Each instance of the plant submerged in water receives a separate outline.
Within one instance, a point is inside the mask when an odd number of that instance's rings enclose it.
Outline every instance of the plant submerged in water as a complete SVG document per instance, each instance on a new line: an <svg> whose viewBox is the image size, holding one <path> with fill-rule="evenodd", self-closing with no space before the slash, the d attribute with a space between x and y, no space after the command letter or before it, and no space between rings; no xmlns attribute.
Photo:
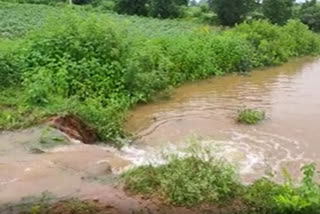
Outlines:
<svg viewBox="0 0 320 214"><path fill-rule="evenodd" d="M247 124L251 125L256 124L265 119L265 112L260 110L246 108L242 110L238 113L237 122L245 124Z"/></svg>

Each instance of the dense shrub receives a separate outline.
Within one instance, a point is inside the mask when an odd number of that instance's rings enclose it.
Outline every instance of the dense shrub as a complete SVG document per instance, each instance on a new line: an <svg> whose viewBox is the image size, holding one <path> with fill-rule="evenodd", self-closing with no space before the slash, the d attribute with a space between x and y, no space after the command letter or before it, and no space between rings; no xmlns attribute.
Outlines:
<svg viewBox="0 0 320 214"><path fill-rule="evenodd" d="M117 93L119 89L123 87L123 75L126 56L128 52L126 45L121 36L121 32L113 29L110 25L106 25L101 21L91 18L85 20L75 15L70 17L61 17L60 24L48 24L44 31L37 31L32 34L26 39L23 58L24 60L24 83L26 87L31 89L38 88L66 98L77 95L82 100L91 97L98 97L109 98L113 93ZM40 98L46 97L43 93L39 93ZM34 90L31 96L36 96Z"/></svg>
<svg viewBox="0 0 320 214"><path fill-rule="evenodd" d="M6 41L0 41L0 90L20 83L21 79L21 74L19 68L19 61L16 55L17 54L15 49L14 48L15 44L12 43L14 42Z"/></svg>
<svg viewBox="0 0 320 214"><path fill-rule="evenodd" d="M240 33L241 36L247 39L247 41L255 48L254 66L262 66L278 64L282 63L286 61L291 57L296 56L302 56L307 54L315 54L319 53L319 36L309 31L305 25L298 21L290 21L286 26L282 27L270 24L268 21L262 20L254 21L250 23L245 23L237 26L229 32L236 33Z"/></svg>
<svg viewBox="0 0 320 214"><path fill-rule="evenodd" d="M273 25L266 21L255 21L251 23L245 23L237 26L232 30L239 33L247 39L254 48L256 53L255 62L257 66L266 65L278 64L287 60L290 54L288 48L287 48L290 42L286 37L286 36L282 34L280 27Z"/></svg>
<svg viewBox="0 0 320 214"><path fill-rule="evenodd" d="M291 52L290 56L301 56L311 54L316 54L320 52L320 41L319 39L320 37L316 34L309 31L307 26L303 24L299 21L294 20L290 20L287 25L282 29L285 34L287 34L287 38L290 40L291 44L290 43Z"/></svg>

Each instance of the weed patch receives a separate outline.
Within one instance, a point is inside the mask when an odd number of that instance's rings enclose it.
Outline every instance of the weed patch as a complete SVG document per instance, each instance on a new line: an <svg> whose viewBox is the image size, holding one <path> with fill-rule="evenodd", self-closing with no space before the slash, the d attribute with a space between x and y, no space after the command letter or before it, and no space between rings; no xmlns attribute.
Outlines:
<svg viewBox="0 0 320 214"><path fill-rule="evenodd" d="M251 125L256 124L265 119L265 113L263 111L252 109L243 109L245 110L241 110L238 115L237 120L240 123L247 124Z"/></svg>
<svg viewBox="0 0 320 214"><path fill-rule="evenodd" d="M234 169L227 163L221 160L217 159L207 150L200 151L199 149L191 149L187 157L181 158L175 155L168 157L168 163L157 167L149 165L150 166L142 166L131 170L123 174L122 178L127 189L132 192L145 194L152 196L159 197L173 204L178 205L190 206L209 203L217 203L231 199L240 191L241 187Z"/></svg>

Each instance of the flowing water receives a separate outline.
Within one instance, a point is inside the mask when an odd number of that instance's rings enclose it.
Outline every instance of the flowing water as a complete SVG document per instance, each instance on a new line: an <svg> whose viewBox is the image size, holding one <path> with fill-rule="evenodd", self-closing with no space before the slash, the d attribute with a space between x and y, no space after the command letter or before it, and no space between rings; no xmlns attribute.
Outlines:
<svg viewBox="0 0 320 214"><path fill-rule="evenodd" d="M295 60L282 66L253 71L247 75L227 75L184 85L174 91L170 100L153 103L136 107L130 114L126 129L135 133L137 138L135 145L139 148L147 150L150 155L156 150L166 147L177 149L184 146L192 135L197 135L201 142L217 145L219 153L239 166L243 181L250 181L269 172L279 172L283 167L288 169L293 175L297 177L301 165L310 162L316 162L320 167L320 59L305 58ZM236 124L235 120L238 110L244 107L257 108L266 111L267 119L258 125L252 126Z"/></svg>
<svg viewBox="0 0 320 214"><path fill-rule="evenodd" d="M20 131L0 133L0 204L19 200L22 197L38 194L47 190L60 197L80 196L87 197L99 197L115 204L120 208L127 207L124 212L140 203L112 187L115 179L114 175L129 166L144 164L150 162L161 163L162 159L157 154L164 149L171 151L178 151L186 146L188 140L196 134L199 143L210 144L217 148L216 155L222 156L235 163L239 168L243 180L248 182L268 172L279 172L282 167L286 167L294 175L298 175L300 165L310 162L316 162L320 167L320 59L305 58L290 62L282 66L254 71L246 75L229 75L187 84L173 91L171 99L135 107L129 114L126 129L136 134L136 139L131 146L125 147L120 151L103 145L86 145L75 142L69 145L60 146L47 150L43 153L31 152L30 147L33 142L38 140L40 127ZM240 125L235 122L236 112L244 106L262 109L267 113L267 119L256 126Z"/></svg>

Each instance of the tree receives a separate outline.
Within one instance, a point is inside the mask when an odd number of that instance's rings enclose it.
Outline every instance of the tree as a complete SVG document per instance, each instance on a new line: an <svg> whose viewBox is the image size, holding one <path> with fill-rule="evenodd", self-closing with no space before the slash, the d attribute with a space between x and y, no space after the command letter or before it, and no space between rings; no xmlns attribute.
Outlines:
<svg viewBox="0 0 320 214"><path fill-rule="evenodd" d="M231 26L232 26L243 21L248 13L253 9L255 4L255 0L209 0L208 2L210 7L217 15L222 25Z"/></svg>
<svg viewBox="0 0 320 214"><path fill-rule="evenodd" d="M187 6L189 1L190 0L174 0L175 5L180 6Z"/></svg>
<svg viewBox="0 0 320 214"><path fill-rule="evenodd" d="M273 24L279 24L281 25L286 24L287 20L291 18L293 14L293 8L295 1L296 0L264 0L262 4L262 9L264 16L270 20Z"/></svg>
<svg viewBox="0 0 320 214"><path fill-rule="evenodd" d="M178 17L180 13L179 11L179 7L175 0L151 0L150 12L151 16L158 18L174 18Z"/></svg>
<svg viewBox="0 0 320 214"><path fill-rule="evenodd" d="M300 18L303 23L309 26L309 28L315 31L319 32L320 30L320 5L316 4L316 1L312 1L310 2L306 2L302 7L300 13Z"/></svg>
<svg viewBox="0 0 320 214"><path fill-rule="evenodd" d="M91 0L68 0L72 3L81 5L86 4L92 3L91 2Z"/></svg>
<svg viewBox="0 0 320 214"><path fill-rule="evenodd" d="M307 8L315 6L317 4L317 0L313 0L309 1L307 0L307 1L303 3L301 8L302 10Z"/></svg>
<svg viewBox="0 0 320 214"><path fill-rule="evenodd" d="M148 14L148 9L147 4L148 6L148 0L117 0L115 8L118 13L128 14L129 15L138 15L147 16Z"/></svg>

